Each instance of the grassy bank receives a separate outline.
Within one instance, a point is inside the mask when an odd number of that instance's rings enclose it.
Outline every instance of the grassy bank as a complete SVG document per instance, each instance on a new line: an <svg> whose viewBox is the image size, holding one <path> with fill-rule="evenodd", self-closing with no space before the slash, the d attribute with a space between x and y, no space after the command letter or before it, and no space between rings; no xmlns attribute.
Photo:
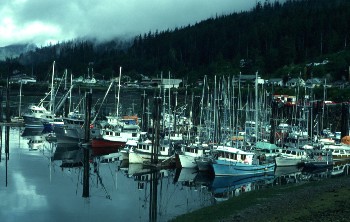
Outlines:
<svg viewBox="0 0 350 222"><path fill-rule="evenodd" d="M350 214L350 177L341 177L339 178L332 178L322 181L315 181L301 184L297 184L285 186L276 186L271 188L244 193L239 196L213 206L203 208L188 214L177 217L173 221L237 221L301 221L305 220L310 221L348 221Z"/></svg>

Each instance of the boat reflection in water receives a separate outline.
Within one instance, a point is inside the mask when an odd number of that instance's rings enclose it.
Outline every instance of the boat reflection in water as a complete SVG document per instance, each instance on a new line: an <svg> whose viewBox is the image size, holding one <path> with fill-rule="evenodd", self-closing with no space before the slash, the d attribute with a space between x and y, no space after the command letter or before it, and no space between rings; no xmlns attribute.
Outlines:
<svg viewBox="0 0 350 222"><path fill-rule="evenodd" d="M57 146L52 157L52 160L55 161L62 161L61 165L59 166L64 167L72 167L83 166L83 149L78 146L67 146L57 145Z"/></svg>
<svg viewBox="0 0 350 222"><path fill-rule="evenodd" d="M253 176L251 175L234 176L228 177L215 177L210 185L210 189L214 196L216 201L222 201L227 200L231 197L237 196L244 192L247 192L258 189L261 185L272 184L275 178L274 172L273 172Z"/></svg>
<svg viewBox="0 0 350 222"><path fill-rule="evenodd" d="M32 136L38 136L43 134L44 128L42 127L25 127L22 132L21 135L22 138L26 138Z"/></svg>
<svg viewBox="0 0 350 222"><path fill-rule="evenodd" d="M102 217L104 221L168 221L180 215L241 195L252 190L259 190L259 192L272 186L281 186L287 184L302 184L309 181L320 180L348 175L349 171L349 163L345 162L333 164L332 168L321 171L306 172L299 168L288 167L278 168L271 174L261 175L257 177L236 177L216 178L209 172L198 172L193 169L173 169L161 168L153 169L147 168L140 164L129 164L121 160L119 153L97 156L90 155L89 164L89 188L90 194L88 198L82 198L83 182L83 149L78 146L68 146L51 141L44 141L45 146L34 152L27 149L28 136L36 136L41 134L40 130L30 130L26 129L22 132L11 129L10 137L11 145L10 153L18 153L22 155L12 155L8 169L9 175L8 180L9 188L15 184L21 184L21 190L30 189L24 196L23 192L15 189L0 189L0 195L7 200L7 210L11 209L10 214L0 209L0 218L4 221L9 221L15 219L19 221L49 221L53 218L60 218L60 221L71 221L74 212L74 221L99 221ZM33 201L33 204L29 205L24 209L16 210L17 203L22 203L23 199ZM5 175L4 160L0 164L0 174ZM32 215L33 210L40 210L40 215ZM58 210L58 205L63 207ZM7 215L12 215L10 219Z"/></svg>
<svg viewBox="0 0 350 222"><path fill-rule="evenodd" d="M145 167L141 164L128 164L122 163L120 169L126 177L138 183L136 188L139 194L141 214L140 215L144 221L147 216L149 221L167 221L173 218L179 210L184 213L183 214L212 204L211 197L211 193L206 189L200 189L200 187L194 188L188 184L192 185L197 172L180 169L175 169L161 168L155 169Z"/></svg>
<svg viewBox="0 0 350 222"><path fill-rule="evenodd" d="M44 143L45 139L42 133L44 129L43 127L33 127L31 128L25 127L21 135L21 137L29 141L27 142L29 150L33 151L44 148Z"/></svg>
<svg viewBox="0 0 350 222"><path fill-rule="evenodd" d="M306 170L302 167L277 167L275 173L276 177L275 184L276 185L296 184L304 182L317 181L329 178L349 175L349 171L350 161L348 160L346 161L334 161L332 165L325 167L317 168L311 170L307 168Z"/></svg>

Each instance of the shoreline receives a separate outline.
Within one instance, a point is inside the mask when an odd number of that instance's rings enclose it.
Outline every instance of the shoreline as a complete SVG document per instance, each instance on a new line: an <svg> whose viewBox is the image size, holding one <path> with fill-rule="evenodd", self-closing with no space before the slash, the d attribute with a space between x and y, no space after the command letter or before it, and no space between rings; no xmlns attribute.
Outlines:
<svg viewBox="0 0 350 222"><path fill-rule="evenodd" d="M263 190L257 190L250 192L241 194L240 196L232 198L224 202L183 215L176 217L171 221L218 221L222 222L239 221L301 221L305 220L310 221L348 221L350 216L350 176L342 176L322 180L284 186L277 186Z"/></svg>

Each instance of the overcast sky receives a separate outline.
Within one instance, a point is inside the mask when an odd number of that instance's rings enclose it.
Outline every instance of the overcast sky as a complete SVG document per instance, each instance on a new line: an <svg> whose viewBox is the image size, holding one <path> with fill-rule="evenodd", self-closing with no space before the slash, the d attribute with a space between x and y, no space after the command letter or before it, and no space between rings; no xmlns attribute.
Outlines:
<svg viewBox="0 0 350 222"><path fill-rule="evenodd" d="M0 7L0 47L17 43L25 43L29 42L44 46L50 42L55 43L58 41L69 40L80 37L95 37L101 40L107 40L113 37L122 36L132 36L144 33L150 31L172 29L194 23L216 15L228 14L229 13L249 10L255 5L258 0L1 0Z"/></svg>

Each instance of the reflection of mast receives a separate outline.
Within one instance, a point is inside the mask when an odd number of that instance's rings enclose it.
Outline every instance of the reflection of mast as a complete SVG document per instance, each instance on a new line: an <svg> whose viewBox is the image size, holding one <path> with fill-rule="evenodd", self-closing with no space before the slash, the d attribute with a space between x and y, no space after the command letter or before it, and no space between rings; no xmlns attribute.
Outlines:
<svg viewBox="0 0 350 222"><path fill-rule="evenodd" d="M96 182L99 182L101 185L106 194L106 198L109 199L111 199L111 196L109 195L107 190L103 183L101 176L100 177L98 166L96 162L94 164L94 172L96 173L98 181Z"/></svg>
<svg viewBox="0 0 350 222"><path fill-rule="evenodd" d="M84 167L83 180L83 192L82 196L85 197L89 197L89 148L83 148L84 152L84 156L83 163ZM84 125L85 131L85 135L84 142L87 143L89 142L90 138L90 121L91 109L92 97L92 93L86 93L86 101L85 118Z"/></svg>
<svg viewBox="0 0 350 222"><path fill-rule="evenodd" d="M149 215L149 221L154 222L158 221L157 220L157 197L158 191L157 193L158 183L158 175L160 175L160 173L157 169L157 171L152 172L150 176L150 190Z"/></svg>

